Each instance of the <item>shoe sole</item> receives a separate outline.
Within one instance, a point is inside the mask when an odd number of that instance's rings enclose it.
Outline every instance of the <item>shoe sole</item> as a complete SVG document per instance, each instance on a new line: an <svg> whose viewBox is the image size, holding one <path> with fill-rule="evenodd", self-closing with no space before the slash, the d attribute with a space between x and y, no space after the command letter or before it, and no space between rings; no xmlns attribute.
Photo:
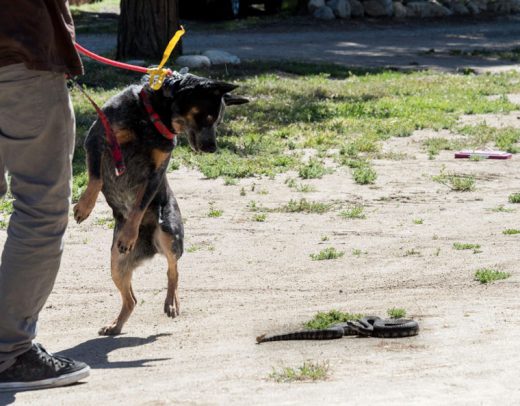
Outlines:
<svg viewBox="0 0 520 406"><path fill-rule="evenodd" d="M69 385L77 382L89 376L90 372L90 367L86 367L77 371L57 377L43 380L27 382L14 382L0 383L0 392L17 391L22 391L42 389L58 387Z"/></svg>

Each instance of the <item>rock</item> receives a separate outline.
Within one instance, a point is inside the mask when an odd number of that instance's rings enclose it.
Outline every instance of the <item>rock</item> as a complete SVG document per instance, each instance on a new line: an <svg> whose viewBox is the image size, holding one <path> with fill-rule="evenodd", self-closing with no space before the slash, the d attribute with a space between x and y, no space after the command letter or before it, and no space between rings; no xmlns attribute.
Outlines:
<svg viewBox="0 0 520 406"><path fill-rule="evenodd" d="M488 10L487 9L488 0L471 0L471 3L478 7L481 12L484 11Z"/></svg>
<svg viewBox="0 0 520 406"><path fill-rule="evenodd" d="M511 12L511 1L509 0L498 0L494 1L490 1L487 5L487 11L491 12L495 14L510 14Z"/></svg>
<svg viewBox="0 0 520 406"><path fill-rule="evenodd" d="M394 18L398 18L397 19L406 17L407 13L407 10L405 6L400 2L393 2L393 13Z"/></svg>
<svg viewBox="0 0 520 406"><path fill-rule="evenodd" d="M449 7L453 13L453 14L458 15L465 15L469 14L469 10L464 3L458 0L454 0L450 3Z"/></svg>
<svg viewBox="0 0 520 406"><path fill-rule="evenodd" d="M314 11L313 16L318 19L325 20L331 20L335 19L335 17L334 13L331 8L327 6L324 6Z"/></svg>
<svg viewBox="0 0 520 406"><path fill-rule="evenodd" d="M203 68L211 66L211 62L209 58L203 55L182 55L176 59L175 64L183 67L194 68Z"/></svg>
<svg viewBox="0 0 520 406"><path fill-rule="evenodd" d="M211 61L211 65L219 65L228 64L235 65L240 64L240 60L237 56L225 51L219 50L208 50L203 53L204 57L205 55Z"/></svg>
<svg viewBox="0 0 520 406"><path fill-rule="evenodd" d="M359 0L349 0L350 7L351 13L351 17L363 17L364 13L364 8L362 4Z"/></svg>
<svg viewBox="0 0 520 406"><path fill-rule="evenodd" d="M393 14L393 7L392 0L368 0L363 2L364 11L366 15L373 17L377 17L392 16Z"/></svg>
<svg viewBox="0 0 520 406"><path fill-rule="evenodd" d="M422 18L441 17L452 15L452 12L447 8L435 1L429 2L419 2L415 1L407 4L407 17L418 17Z"/></svg>
<svg viewBox="0 0 520 406"><path fill-rule="evenodd" d="M475 15L480 13L481 11L481 10L477 4L473 1L470 0L466 5L470 14Z"/></svg>
<svg viewBox="0 0 520 406"><path fill-rule="evenodd" d="M308 3L308 9L310 13L313 13L320 8L325 6L325 0L310 0Z"/></svg>
<svg viewBox="0 0 520 406"><path fill-rule="evenodd" d="M331 0L327 2L327 6L331 8L335 16L342 19L346 19L350 18L351 13L350 4L348 0Z"/></svg>

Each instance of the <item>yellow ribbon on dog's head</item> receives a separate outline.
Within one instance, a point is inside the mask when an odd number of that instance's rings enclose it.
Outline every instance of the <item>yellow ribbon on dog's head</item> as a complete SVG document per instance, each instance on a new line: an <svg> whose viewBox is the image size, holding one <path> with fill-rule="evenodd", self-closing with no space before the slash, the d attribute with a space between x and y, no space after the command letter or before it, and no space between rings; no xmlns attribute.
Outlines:
<svg viewBox="0 0 520 406"><path fill-rule="evenodd" d="M161 88L166 76L173 74L171 70L163 67L168 60L172 52L182 36L186 33L182 25L180 28L174 35L168 44L163 54L163 57L159 66L152 68L148 68L148 73L150 76L149 82L150 86L153 90L158 90Z"/></svg>

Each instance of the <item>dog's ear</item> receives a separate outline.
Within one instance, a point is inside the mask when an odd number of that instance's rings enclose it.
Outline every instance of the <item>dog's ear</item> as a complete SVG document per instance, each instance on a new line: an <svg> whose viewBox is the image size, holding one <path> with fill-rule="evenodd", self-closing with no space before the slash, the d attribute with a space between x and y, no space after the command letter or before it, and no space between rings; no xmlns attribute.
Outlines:
<svg viewBox="0 0 520 406"><path fill-rule="evenodd" d="M211 87L221 95L223 96L223 95L232 91L239 87L237 85L225 82L219 82L221 81L217 82L212 82Z"/></svg>
<svg viewBox="0 0 520 406"><path fill-rule="evenodd" d="M223 96L226 106L234 105L238 105L242 104L249 103L249 99L248 99L244 97L233 95L227 93L223 95Z"/></svg>

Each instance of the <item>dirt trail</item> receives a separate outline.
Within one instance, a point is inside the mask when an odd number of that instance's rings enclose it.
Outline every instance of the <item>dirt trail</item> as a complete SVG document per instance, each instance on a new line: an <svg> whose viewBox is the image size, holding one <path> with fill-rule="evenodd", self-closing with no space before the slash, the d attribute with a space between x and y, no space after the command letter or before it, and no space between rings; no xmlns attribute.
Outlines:
<svg viewBox="0 0 520 406"><path fill-rule="evenodd" d="M520 403L520 337L518 237L502 235L505 228L520 228L518 207L506 204L509 193L520 191L519 157L506 161L483 161L453 160L452 153L444 152L435 160L429 160L418 142L436 133L423 130L408 138L395 138L385 143L384 150L408 154L404 161L378 160L374 163L379 177L374 187L356 185L345 168L323 178L304 182L316 187L315 193L297 193L283 184L288 174L271 179L243 179L238 185L224 186L222 180L204 180L198 172L182 168L168 176L186 220L186 253L180 262L181 317L172 321L161 312L166 289L166 262L160 256L138 269L133 280L139 304L120 337L97 337L97 329L117 315L120 300L109 276L109 250L112 230L101 224L110 211L101 199L90 218L80 226L71 223L61 272L41 318L39 339L52 350L65 349L62 353L88 362L93 368L88 383L46 391L0 395L0 404L41 405L172 405L275 405L355 404L488 405ZM404 307L422 326L418 337L395 340L346 338L327 342L283 342L255 345L256 335L298 328L316 312L335 309L382 315L393 306ZM335 210L325 214L269 213L265 222L255 222L247 206L251 199L271 209L301 197L312 200L365 204L366 220L343 220ZM306 360L330 362L330 379L316 383L274 383L266 378L274 367L301 365ZM431 180L444 164L447 170L475 174L477 190L458 194ZM512 273L511 278L486 286L473 281L474 271L482 267L493 267ZM308 255L329 246L345 252L344 258L330 261L312 261ZM477 243L482 246L480 253L453 250L453 242ZM209 200L224 213L220 218L208 218ZM517 210L513 213L489 211L502 204ZM351 254L355 248L361 250L360 256ZM414 224L414 219L422 219L424 224Z"/></svg>

